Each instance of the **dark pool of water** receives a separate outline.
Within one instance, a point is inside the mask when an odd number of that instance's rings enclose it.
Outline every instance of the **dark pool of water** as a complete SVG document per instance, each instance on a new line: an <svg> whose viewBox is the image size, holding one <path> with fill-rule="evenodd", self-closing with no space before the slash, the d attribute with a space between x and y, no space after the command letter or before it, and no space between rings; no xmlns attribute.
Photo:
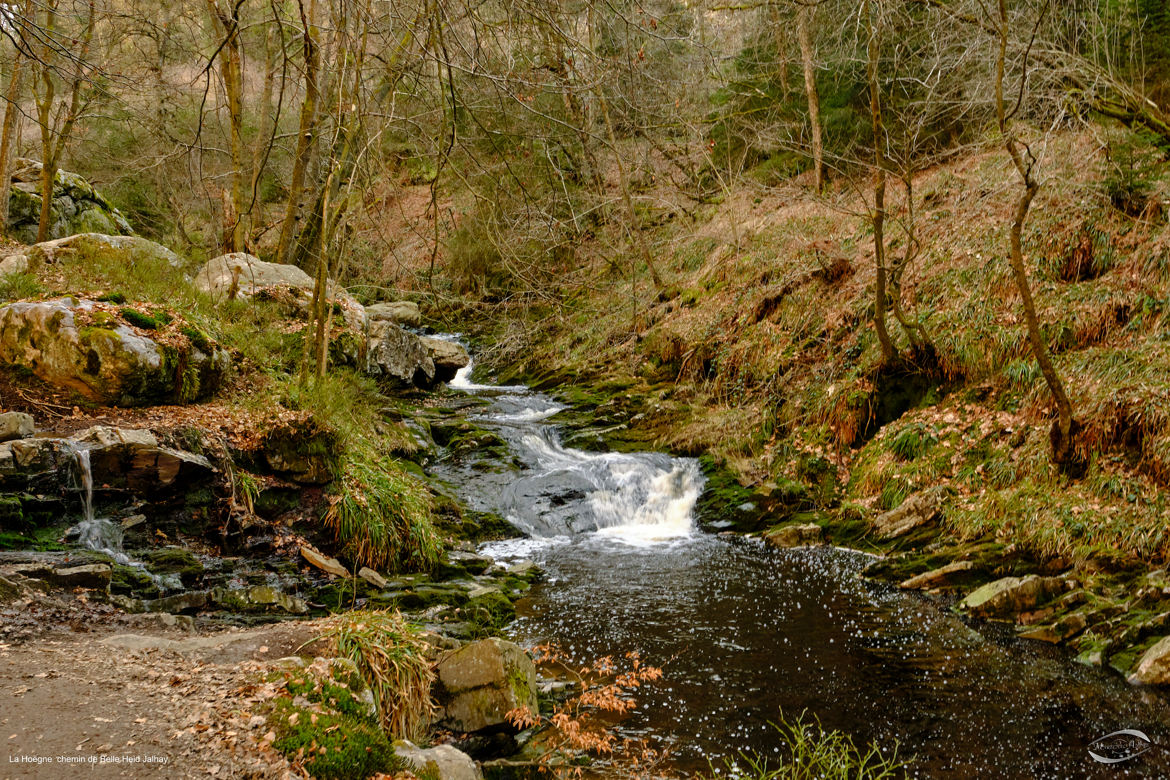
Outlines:
<svg viewBox="0 0 1170 780"><path fill-rule="evenodd" d="M534 590L510 632L521 643L554 642L578 662L634 651L665 670L662 681L640 692L638 712L622 724L627 733L648 737L657 748L668 748L678 769L698 772L743 750L780 757L783 745L768 721L809 711L827 728L842 729L860 743L870 740L915 756L914 773L927 777L1170 777L1169 754L1155 750L1129 764L1102 766L1089 759L1086 746L1094 739L1120 728L1138 728L1160 744L1170 745L1165 700L1130 686L1113 673L1076 664L1066 651L1012 638L1008 632L973 628L924 600L858 579L864 556L833 550L776 551L750 541L698 534L660 545L632 546L608 538L580 537L521 547L514 555L533 555L547 570L548 580ZM494 551L507 558L507 544Z"/></svg>

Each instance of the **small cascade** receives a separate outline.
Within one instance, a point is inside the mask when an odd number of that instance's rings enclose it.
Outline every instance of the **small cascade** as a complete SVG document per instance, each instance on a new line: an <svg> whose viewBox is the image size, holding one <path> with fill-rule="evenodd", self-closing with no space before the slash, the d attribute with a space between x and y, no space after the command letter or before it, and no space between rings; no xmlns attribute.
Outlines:
<svg viewBox="0 0 1170 780"><path fill-rule="evenodd" d="M90 451L86 447L74 446L77 469L78 489L82 496L83 517L76 527L77 541L82 546L107 555L117 563L138 568L148 575L163 590L181 589L181 583L176 575L159 576L149 572L143 563L132 560L123 550L123 530L120 524L107 518L95 516L93 501L93 481Z"/></svg>

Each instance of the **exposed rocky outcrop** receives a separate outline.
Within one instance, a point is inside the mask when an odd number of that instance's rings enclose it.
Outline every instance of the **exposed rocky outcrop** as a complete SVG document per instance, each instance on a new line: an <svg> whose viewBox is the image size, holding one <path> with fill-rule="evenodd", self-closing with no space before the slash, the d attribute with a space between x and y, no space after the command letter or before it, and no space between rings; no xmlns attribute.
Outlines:
<svg viewBox="0 0 1170 780"><path fill-rule="evenodd" d="M493 638L470 643L443 656L435 667L438 677L438 700L443 709L442 722L454 730L468 732L504 724L506 712L525 707L535 713L537 709L536 672L533 662L519 645Z"/></svg>
<svg viewBox="0 0 1170 780"><path fill-rule="evenodd" d="M907 579L900 583L899 587L903 589L922 589L920 590L947 588L962 584L982 571L985 567L973 561L956 561L938 568Z"/></svg>
<svg viewBox="0 0 1170 780"><path fill-rule="evenodd" d="M72 390L90 401L121 406L136 406L167 402L184 402L208 396L220 385L230 368L229 353L212 345L209 354L186 339L177 344L167 344L143 334L94 301L62 298L46 301L13 303L0 307L0 363L24 367L48 383Z"/></svg>
<svg viewBox="0 0 1170 780"><path fill-rule="evenodd" d="M420 339L392 322L383 320L371 323L367 345L366 370L370 375L400 387L429 387L436 379L436 366L426 347Z"/></svg>
<svg viewBox="0 0 1170 780"><path fill-rule="evenodd" d="M298 266L265 262L247 253L232 253L212 259L196 273L194 281L196 287L221 298L254 298L284 305L292 316L307 317L310 313L315 283L314 279ZM327 296L329 303L339 308L341 317L348 328L359 333L365 331L366 315L364 307L344 289L330 280L327 286Z"/></svg>
<svg viewBox="0 0 1170 780"><path fill-rule="evenodd" d="M450 382L459 370L467 366L470 362L470 357L465 348L457 342L450 340L423 336L421 340L435 366L434 381L441 382Z"/></svg>
<svg viewBox="0 0 1170 780"><path fill-rule="evenodd" d="M421 313L417 304L411 301L397 301L393 302L383 302L372 304L366 307L366 314L370 322L383 321L388 321L396 324L417 327L421 324Z"/></svg>
<svg viewBox="0 0 1170 780"><path fill-rule="evenodd" d="M58 170L54 180L49 232L49 238L54 239L81 233L95 233L129 235L134 231L124 216L86 180L78 174ZM9 235L25 243L33 243L37 237L42 202L41 193L42 165L37 160L17 159L10 194L7 226Z"/></svg>
<svg viewBox="0 0 1170 780"><path fill-rule="evenodd" d="M113 263L127 266L155 269L160 272L182 271L187 264L184 259L163 245L138 236L120 235L109 235L98 233L81 233L20 248L0 260L0 275L28 270L36 270L44 265L74 264L84 266Z"/></svg>
<svg viewBox="0 0 1170 780"><path fill-rule="evenodd" d="M1128 679L1132 684L1170 686L1170 636L1166 636L1151 647L1143 654L1134 671Z"/></svg>
<svg viewBox="0 0 1170 780"><path fill-rule="evenodd" d="M1008 618L1033 609L1067 590L1069 584L1059 577L1042 577L1035 575L1024 577L1006 577L984 585L967 596L959 606L973 616L987 618Z"/></svg>
<svg viewBox="0 0 1170 780"><path fill-rule="evenodd" d="M878 535L885 539L897 538L927 524L937 518L946 499L950 494L949 488L938 486L908 497L896 508L877 516L873 521L873 526Z"/></svg>

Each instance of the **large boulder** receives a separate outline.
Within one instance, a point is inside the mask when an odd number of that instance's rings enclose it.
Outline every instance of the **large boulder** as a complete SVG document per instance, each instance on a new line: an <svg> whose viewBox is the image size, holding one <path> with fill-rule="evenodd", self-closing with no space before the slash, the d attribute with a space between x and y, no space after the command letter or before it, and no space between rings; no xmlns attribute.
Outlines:
<svg viewBox="0 0 1170 780"><path fill-rule="evenodd" d="M314 278L296 265L264 262L249 254L236 252L212 259L195 274L195 286L220 298L253 298L285 304L293 316L308 317L310 312L315 284ZM343 288L329 279L326 292L330 305L338 306L342 318L348 329L363 333L366 323L366 309Z"/></svg>
<svg viewBox="0 0 1170 780"><path fill-rule="evenodd" d="M1170 636L1166 636L1151 647L1142 655L1134 671L1128 679L1130 683L1138 685L1158 685L1165 686L1170 685Z"/></svg>
<svg viewBox="0 0 1170 780"><path fill-rule="evenodd" d="M450 382L459 370L467 366L470 362L470 357L465 348L457 342L451 340L423 336L421 340L433 362L435 367L434 380L438 382Z"/></svg>
<svg viewBox="0 0 1170 780"><path fill-rule="evenodd" d="M17 412L0 413L0 442L3 442L31 437L35 431L34 419L28 414Z"/></svg>
<svg viewBox="0 0 1170 780"><path fill-rule="evenodd" d="M418 336L404 330L393 322L382 320L370 324L366 353L366 373L394 385L428 387L435 381L436 367L426 347Z"/></svg>
<svg viewBox="0 0 1170 780"><path fill-rule="evenodd" d="M62 298L55 300L13 303L0 307L0 363L25 368L52 385L67 388L92 401L120 406L134 406L194 400L211 394L223 380L231 363L227 352L212 345L210 355L185 338L179 346L159 342L121 321L115 311L94 301Z"/></svg>
<svg viewBox="0 0 1170 780"><path fill-rule="evenodd" d="M816 524L794 524L781 527L768 531L764 536L766 542L773 546L783 549L819 545L824 543L823 528Z"/></svg>
<svg viewBox="0 0 1170 780"><path fill-rule="evenodd" d="M19 248L0 258L0 276L36 270L45 265L72 264L87 266L113 264L147 270L155 274L171 274L182 273L186 263L184 259L163 245L138 236L82 233Z"/></svg>
<svg viewBox="0 0 1170 780"><path fill-rule="evenodd" d="M85 179L76 173L58 170L55 174L50 215L49 240L81 233L94 233L128 235L134 231L123 215ZM9 201L7 228L9 235L25 243L33 243L37 238L42 200L41 195L42 164L36 160L18 159L15 164Z"/></svg>
<svg viewBox="0 0 1170 780"><path fill-rule="evenodd" d="M535 666L523 649L512 643L495 638L470 643L441 657L436 667L438 679L437 698L443 708L442 723L457 731L472 732L506 723L506 713L521 708L527 708L535 714L538 710Z"/></svg>
<svg viewBox="0 0 1170 780"><path fill-rule="evenodd" d="M396 324L417 327L421 324L421 313L417 304L411 301L396 301L392 302L383 302L372 304L366 307L366 314L370 322L383 321L388 321Z"/></svg>

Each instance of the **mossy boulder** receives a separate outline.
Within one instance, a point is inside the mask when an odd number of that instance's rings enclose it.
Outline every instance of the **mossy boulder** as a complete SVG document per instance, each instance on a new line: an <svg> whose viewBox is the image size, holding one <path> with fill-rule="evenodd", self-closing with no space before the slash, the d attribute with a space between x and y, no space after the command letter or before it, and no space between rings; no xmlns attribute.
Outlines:
<svg viewBox="0 0 1170 780"><path fill-rule="evenodd" d="M124 216L84 178L76 173L58 170L54 179L48 238L54 239L81 233L95 233L128 235L134 232ZM36 160L17 159L9 198L7 227L9 235L26 243L33 243L37 238L42 202L41 188L42 164Z"/></svg>
<svg viewBox="0 0 1170 780"><path fill-rule="evenodd" d="M1014 617L1022 612L1032 610L1067 590L1068 584L1062 578L1030 575L1025 577L1005 577L980 587L965 598L959 606L967 613L977 617L1002 619Z"/></svg>
<svg viewBox="0 0 1170 780"><path fill-rule="evenodd" d="M287 479L300 484L321 485L329 482L337 476L339 468L339 447L336 433L311 418L278 423L266 433L261 443L260 452L267 466L274 472Z"/></svg>
<svg viewBox="0 0 1170 780"><path fill-rule="evenodd" d="M444 711L440 722L457 731L470 732L505 724L508 711L526 707L534 713L538 711L535 665L522 648L512 643L493 638L470 643L441 657L436 666L438 680L436 696Z"/></svg>
<svg viewBox="0 0 1170 780"><path fill-rule="evenodd" d="M23 247L4 258L4 263L15 269L39 270L42 266L63 265L67 264L85 267L119 264L145 272L170 276L177 272L181 274L187 263L183 258L163 245L138 236L113 235L97 232L76 234ZM114 293L113 297L125 297Z"/></svg>
<svg viewBox="0 0 1170 780"><path fill-rule="evenodd" d="M0 363L26 369L48 383L71 390L89 401L119 406L137 406L194 400L212 394L226 376L231 362L227 352L217 348L209 354L187 342L180 346L161 342L114 318L99 326L93 318L105 311L96 301L62 298L46 301L13 303L0 307Z"/></svg>

